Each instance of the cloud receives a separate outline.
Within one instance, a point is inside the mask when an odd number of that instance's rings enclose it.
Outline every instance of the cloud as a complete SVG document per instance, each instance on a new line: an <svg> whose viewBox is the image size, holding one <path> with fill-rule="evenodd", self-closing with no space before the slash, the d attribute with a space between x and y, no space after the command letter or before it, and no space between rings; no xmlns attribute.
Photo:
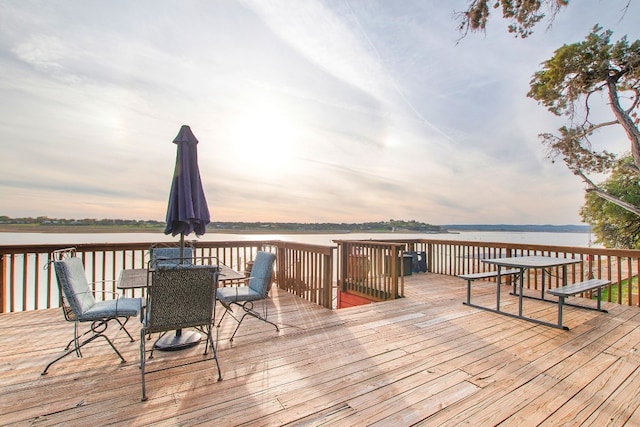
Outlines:
<svg viewBox="0 0 640 427"><path fill-rule="evenodd" d="M182 124L189 124L199 140L199 164L213 220L353 222L398 218L430 222L577 223L582 197L582 184L560 164L550 164L536 134L557 128L558 120L526 97L530 76L562 43L583 39L595 21L629 32L630 40L638 37L632 9L620 24L617 9L593 0L570 5L549 31L539 30L528 40L515 40L500 27L504 22L494 20L486 35L470 35L459 44L451 11L464 8L466 2L307 1L303 2L268 1L208 2L136 1L93 2L55 1L0 2L0 151L3 172L0 181L5 216L33 215L163 219L175 158L173 138Z"/></svg>

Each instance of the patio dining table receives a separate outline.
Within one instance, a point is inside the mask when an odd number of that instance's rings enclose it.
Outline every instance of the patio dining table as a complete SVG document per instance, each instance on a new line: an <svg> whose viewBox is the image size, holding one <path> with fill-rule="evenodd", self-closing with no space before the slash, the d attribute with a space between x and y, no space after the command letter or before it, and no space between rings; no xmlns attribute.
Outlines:
<svg viewBox="0 0 640 427"><path fill-rule="evenodd" d="M545 256L519 256L512 257L489 259L482 260L482 262L497 266L496 291L496 304L495 309L490 307L483 306L471 303L470 299L465 304L470 306L504 315L521 319L557 328L562 327L555 323L529 317L523 314L523 298L533 298L557 304L557 301L546 299L544 298L545 286L545 276L551 277L550 269L558 267L562 271L561 276L562 283L561 286L567 286L567 268L569 265L581 263L581 259L568 258ZM518 310L517 314L501 310L500 306L501 298L501 268L514 268L520 270L517 280L517 284L518 290L514 282L514 293L518 298ZM540 298L528 296L523 294L525 272L532 269L542 269L542 289Z"/></svg>
<svg viewBox="0 0 640 427"><path fill-rule="evenodd" d="M197 331L191 331L187 334L183 334L181 330L177 330L175 335L171 336L167 335L158 340L155 345L156 349L168 351L181 350L195 345L200 342L201 336ZM149 270L145 268L136 268L134 269L126 269L122 270L116 287L123 290L129 289L144 288L152 285L152 275L149 274ZM220 264L218 281L223 282L238 281L246 278L245 274L232 269L226 265Z"/></svg>
<svg viewBox="0 0 640 427"><path fill-rule="evenodd" d="M129 289L144 288L152 284L147 282L151 280L148 276L148 269L144 268L135 268L133 269L126 269L122 270L116 287L123 290ZM218 281L221 282L238 281L246 278L245 274L232 269L226 265L220 264L219 267L220 268Z"/></svg>

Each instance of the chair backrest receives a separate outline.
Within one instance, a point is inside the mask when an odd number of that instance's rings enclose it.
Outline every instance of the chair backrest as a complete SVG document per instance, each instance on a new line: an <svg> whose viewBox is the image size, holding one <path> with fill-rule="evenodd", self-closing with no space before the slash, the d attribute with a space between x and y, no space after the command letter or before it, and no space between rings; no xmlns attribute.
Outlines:
<svg viewBox="0 0 640 427"><path fill-rule="evenodd" d="M152 271L152 285L149 289L147 307L146 326L147 332L157 332L211 324L213 320L214 298L218 277L218 267L213 265L160 265Z"/></svg>
<svg viewBox="0 0 640 427"><path fill-rule="evenodd" d="M275 260L275 254L261 251L258 251L252 267L248 286L254 291L259 293L264 299L268 294L270 288L273 271L273 267Z"/></svg>
<svg viewBox="0 0 640 427"><path fill-rule="evenodd" d="M65 316L68 320L73 320L80 319L85 312L95 305L95 299L87 281L83 264L80 258L76 257L72 257L66 259L54 261L54 267L62 299Z"/></svg>
<svg viewBox="0 0 640 427"><path fill-rule="evenodd" d="M193 248L189 246L184 247L182 258L180 255L180 247L154 247L150 248L150 257L151 265L155 267L160 265L167 266L179 264L193 264Z"/></svg>

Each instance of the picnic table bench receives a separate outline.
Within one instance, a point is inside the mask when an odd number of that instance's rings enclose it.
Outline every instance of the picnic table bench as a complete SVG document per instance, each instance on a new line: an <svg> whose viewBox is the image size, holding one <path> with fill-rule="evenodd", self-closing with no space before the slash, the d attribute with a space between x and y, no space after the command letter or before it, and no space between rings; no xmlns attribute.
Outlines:
<svg viewBox="0 0 640 427"><path fill-rule="evenodd" d="M591 279L585 281L574 283L573 284L547 290L548 294L554 295L559 298L558 305L558 326L565 329L562 324L563 307L565 304L565 298L567 297L576 295L588 291L597 290L597 308L593 308L584 306L578 306L582 308L589 309L607 313L607 310L601 308L601 288L612 283L608 280L602 279Z"/></svg>
<svg viewBox="0 0 640 427"><path fill-rule="evenodd" d="M467 304L470 304L471 292L471 282L479 279L494 278L498 276L498 271L494 270L495 271L489 271L474 273L459 275L457 276L467 281ZM510 275L515 275L520 273L520 269L510 269L506 270L502 270L500 273L501 276Z"/></svg>
<svg viewBox="0 0 640 427"><path fill-rule="evenodd" d="M594 290L598 290L598 309L582 305L574 305L576 307L604 312L601 307L600 296L601 288L610 284L610 281L603 279L593 279L578 283L568 284L569 275L567 269L569 265L579 264L583 261L578 258L568 258L538 255L517 256L489 259L483 259L482 262L497 266L497 271L492 271L460 275L458 277L467 280L467 301L463 303L469 306L528 321L565 330L570 329L563 325L562 318L564 305L572 305L564 302L567 297ZM513 295L518 296L518 309L517 314L510 311L501 310L500 306L501 298L501 277L507 275L515 275L523 279L528 272L536 269L542 271L541 298L530 295L524 295L524 280L515 281ZM470 300L471 282L476 279L496 277L496 297L495 308L486 305L472 304ZM556 304L558 308L558 322L554 323L541 319L532 318L523 314L523 298L529 298ZM563 286L551 289L551 276L555 276L562 280ZM559 298L558 301L544 298L545 291ZM545 276L549 276L549 288L545 284ZM550 270L555 268L560 270L555 274ZM519 286L516 293L516 282Z"/></svg>

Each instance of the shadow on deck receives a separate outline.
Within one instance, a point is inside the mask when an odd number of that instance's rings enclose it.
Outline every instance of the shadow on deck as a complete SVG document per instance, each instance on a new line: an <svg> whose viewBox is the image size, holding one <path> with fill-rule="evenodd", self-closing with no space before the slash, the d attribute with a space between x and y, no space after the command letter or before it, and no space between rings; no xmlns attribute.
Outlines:
<svg viewBox="0 0 640 427"><path fill-rule="evenodd" d="M113 327L111 334L128 363L120 364L116 355L102 342L87 346L82 359L69 357L53 366L45 377L39 374L72 335L72 325L65 322L59 309L0 315L0 424L25 425L79 424L164 425L284 425L288 424L327 425L461 425L551 425L640 425L640 355L640 309L607 303L608 314L566 307L565 316L568 332L464 306L465 282L457 278L426 273L405 277L405 299L330 311L274 288L269 317L282 327L279 333L271 326L250 318L240 329L233 343L228 341L233 325L231 320L220 329L219 355L224 381L217 382L213 363L204 362L159 372L147 377L148 402L140 402L139 346ZM554 322L558 312L553 304L535 301L525 301L526 313ZM202 346L178 352L158 353L152 364L164 359L199 360ZM495 293L495 282L477 282L474 286L474 301L489 304ZM501 306L516 309L516 297L505 296ZM129 329L137 339L138 326L134 318Z"/></svg>

